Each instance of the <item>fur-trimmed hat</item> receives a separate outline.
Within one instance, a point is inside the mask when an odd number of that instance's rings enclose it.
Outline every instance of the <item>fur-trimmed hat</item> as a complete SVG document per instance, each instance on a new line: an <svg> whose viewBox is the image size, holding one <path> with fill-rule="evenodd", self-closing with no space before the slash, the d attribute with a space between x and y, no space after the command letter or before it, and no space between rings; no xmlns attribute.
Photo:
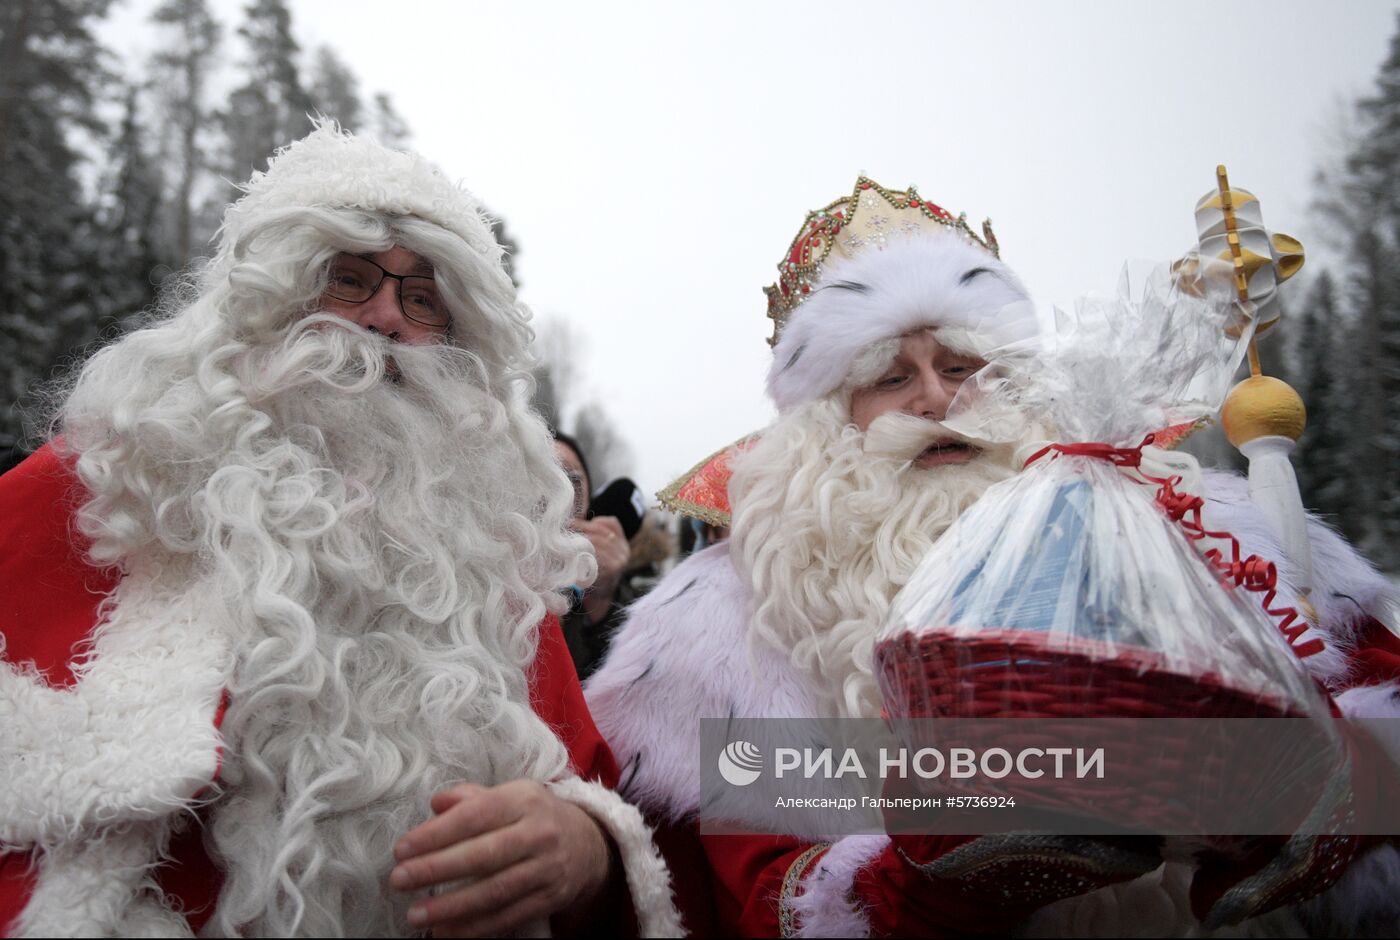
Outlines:
<svg viewBox="0 0 1400 940"><path fill-rule="evenodd" d="M255 172L243 189L245 194L225 211L221 230L226 244L234 244L258 222L274 212L301 207L356 208L403 216L413 216L434 223L461 237L474 251L498 262L503 254L477 197L449 180L440 169L416 153L393 150L364 137L341 131L334 122L323 121L307 136L278 151L265 172Z"/></svg>
<svg viewBox="0 0 1400 940"><path fill-rule="evenodd" d="M1034 309L1020 280L999 260L999 246L988 219L979 234L968 225L965 215L956 216L920 195L912 185L905 191L890 190L861 175L850 194L808 214L779 266L779 281L766 289L769 316L774 322L774 358L766 386L781 413L829 394L846 382L859 355L872 344L922 328L936 329L940 343L957 351L981 356L998 346L1036 333Z"/></svg>
<svg viewBox="0 0 1400 940"><path fill-rule="evenodd" d="M857 356L872 344L922 328L933 329L939 342L955 351L981 356L1000 345L1034 335L1036 322L1028 294L1013 271L989 253L952 233L921 232L890 241L886 247L868 249L852 259L829 265L808 299L792 312L776 343L767 382L768 391L781 413L830 393L846 382Z"/></svg>

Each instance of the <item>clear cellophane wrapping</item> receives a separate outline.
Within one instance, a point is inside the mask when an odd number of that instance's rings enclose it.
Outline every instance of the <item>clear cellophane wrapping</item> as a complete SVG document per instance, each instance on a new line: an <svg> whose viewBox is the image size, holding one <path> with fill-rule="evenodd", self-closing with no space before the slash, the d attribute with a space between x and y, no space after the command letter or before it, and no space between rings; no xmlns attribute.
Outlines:
<svg viewBox="0 0 1400 940"><path fill-rule="evenodd" d="M1222 584L1218 573L1156 502L1159 485L1144 478L1171 469L1126 469L1099 457L1049 451L1012 478L992 487L940 537L895 599L875 655L888 716L908 734L928 743L937 738L936 719L1023 717L1098 718L1302 716L1313 720L1324 736L1330 726L1328 707L1256 594ZM946 423L971 438L1004 441L1032 421L1055 429L1055 444L1092 443L1133 450L1149 432L1211 414L1223 396L1241 353L1222 327L1230 313L1222 301L1179 294L1168 277L1159 273L1109 299L1083 302L1036 343L1004 351L963 390ZM1189 488L1194 462L1174 456Z"/></svg>

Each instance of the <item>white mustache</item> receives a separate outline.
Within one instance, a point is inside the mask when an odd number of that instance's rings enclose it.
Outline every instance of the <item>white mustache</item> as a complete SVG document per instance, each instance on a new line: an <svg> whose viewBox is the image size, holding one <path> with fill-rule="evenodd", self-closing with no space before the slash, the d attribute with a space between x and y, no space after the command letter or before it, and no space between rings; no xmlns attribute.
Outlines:
<svg viewBox="0 0 1400 940"><path fill-rule="evenodd" d="M267 377L266 373L295 373L307 387L329 386L348 393L362 392L378 387L385 382L406 388L419 384L432 386L446 377L469 377L479 385L486 384L480 362L459 347L437 343L417 345L394 342L333 315L313 314L294 324L277 346L262 353L260 367L252 369L246 380L256 398Z"/></svg>
<svg viewBox="0 0 1400 940"><path fill-rule="evenodd" d="M979 447L979 442L947 427L943 423L903 413L892 412L881 415L871 422L865 434L863 445L864 452L870 455L902 460L913 460L934 444L947 443L963 443Z"/></svg>

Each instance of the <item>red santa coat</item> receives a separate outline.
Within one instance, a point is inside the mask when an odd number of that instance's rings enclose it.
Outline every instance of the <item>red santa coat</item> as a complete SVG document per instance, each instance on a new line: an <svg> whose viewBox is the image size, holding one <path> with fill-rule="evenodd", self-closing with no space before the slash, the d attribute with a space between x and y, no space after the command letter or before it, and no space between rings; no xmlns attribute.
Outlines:
<svg viewBox="0 0 1400 940"><path fill-rule="evenodd" d="M0 479L0 656L4 685L0 685L0 723L15 717L30 702L66 704L80 692L72 668L100 617L99 605L121 584L117 571L96 569L84 560L84 543L73 529L73 513L84 497L84 488L51 448L46 447ZM605 826L621 850L634 911L619 911L619 924L639 925L645 934L675 934L679 927L667 886L667 873L639 816L610 792L618 783L618 765L591 719L556 617L550 615L541 626L539 646L529 676L530 704L567 747L572 768L581 780L567 782L558 793L583 806ZM155 882L187 915L189 929L198 931L212 913L222 877L204 853L198 826L192 826L172 840L169 860L154 871ZM39 888L46 871L43 859L17 852L0 856L0 933L7 935L20 926L20 916L32 902L49 903ZM43 798L14 792L0 799L0 840L23 844L26 825L44 806ZM104 810L108 819L128 811L137 822L151 815L142 805L150 794L125 792ZM11 775L0 770L4 790L29 790L31 781L19 767L34 751L26 752L21 728ZM203 702L204 732L218 728L227 703L218 691ZM56 768L59 776L81 776L102 754L73 753L74 768ZM218 777L217 742L208 763L205 785ZM198 752L218 737L205 734L184 750ZM188 788L195 773L180 767L186 781L171 786ZM160 768L148 766L137 770L157 774ZM0 764L7 757L0 742Z"/></svg>
<svg viewBox="0 0 1400 940"><path fill-rule="evenodd" d="M1026 926L1069 935L1110 930L1112 923L1166 933L1194 925L1189 870L1167 865L1141 877L1116 897L1098 891L1079 917L1067 901L1044 909L1036 901L1008 902L999 889L1017 874L1000 872L977 856L976 839L952 836L924 847L928 857L946 858L967 876L935 881L908 865L884 835L847 836L826 844L791 832L792 816L740 804L706 806L709 817L741 820L752 834L698 836L691 830L690 854L701 853L709 869L709 929L720 936L842 936L1003 934ZM749 591L735 569L725 542L690 557L633 608L612 643L610 657L587 685L589 707L622 765L624 794L678 834L687 830L699 814L699 741L701 719L810 717L820 713L804 681L781 655L767 648L752 649L748 639ZM1314 676L1329 687L1342 714L1361 717L1400 717L1400 642L1371 615L1394 597L1394 588L1333 532L1314 521L1310 529L1316 570L1314 598L1321 620L1301 641L1321 636L1328 651L1304 661ZM1400 855L1390 843L1350 839L1347 850L1359 850L1349 872L1319 900L1336 924L1400 915ZM1283 558L1276 540L1249 500L1244 481L1231 474L1206 473L1208 527L1233 532L1247 554ZM1261 858L1247 861L1247 870L1212 872L1218 892L1253 876L1260 910L1269 908L1268 891L1299 894L1308 886L1271 879ZM1280 604L1294 602L1287 563L1281 566Z"/></svg>

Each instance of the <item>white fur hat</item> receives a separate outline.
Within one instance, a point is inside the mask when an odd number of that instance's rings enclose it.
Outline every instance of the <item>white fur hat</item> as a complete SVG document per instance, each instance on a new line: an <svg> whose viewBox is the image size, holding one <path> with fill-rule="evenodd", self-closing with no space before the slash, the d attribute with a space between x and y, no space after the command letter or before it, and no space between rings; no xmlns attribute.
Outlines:
<svg viewBox="0 0 1400 940"><path fill-rule="evenodd" d="M267 172L255 172L243 189L246 194L226 210L222 228L225 245L235 244L260 220L277 211L302 207L359 208L394 215L413 216L439 225L462 238L477 253L499 263L502 251L477 198L448 179L437 167L417 154L389 149L369 139L341 131L333 122L323 121L304 138L280 150L270 162Z"/></svg>
<svg viewBox="0 0 1400 940"><path fill-rule="evenodd" d="M1028 294L1014 273L989 251L952 230L924 229L882 241L848 258L827 261L805 300L789 313L776 343L767 382L768 391L781 413L829 394L845 383L859 354L873 344L921 328L932 328L941 344L958 351L981 356L1000 345L1033 336L1037 324Z"/></svg>

